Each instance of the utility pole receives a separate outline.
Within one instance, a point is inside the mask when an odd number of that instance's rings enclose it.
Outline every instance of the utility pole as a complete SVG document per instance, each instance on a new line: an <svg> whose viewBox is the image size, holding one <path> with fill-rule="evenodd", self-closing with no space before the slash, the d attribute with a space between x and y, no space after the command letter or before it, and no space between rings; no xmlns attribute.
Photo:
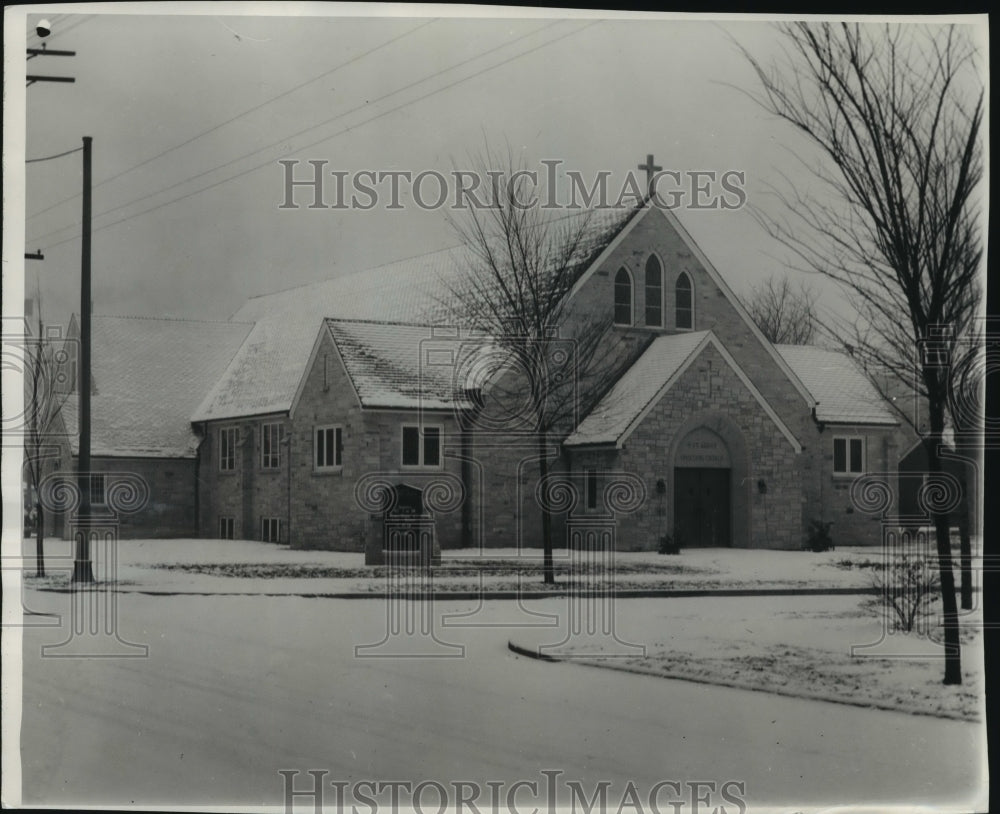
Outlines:
<svg viewBox="0 0 1000 814"><path fill-rule="evenodd" d="M30 59L41 56L49 56L72 57L76 55L75 51L47 49L43 42L42 48L27 48L27 59ZM26 77L28 87L36 82L74 83L76 78L71 77L46 75L28 74Z"/></svg>
<svg viewBox="0 0 1000 814"><path fill-rule="evenodd" d="M81 243L81 322L79 378L79 427L78 482L81 498L78 514L78 529L76 539L73 579L73 583L94 583L94 578L90 555L91 477L91 243L91 193L92 137L84 136L83 141L82 238Z"/></svg>

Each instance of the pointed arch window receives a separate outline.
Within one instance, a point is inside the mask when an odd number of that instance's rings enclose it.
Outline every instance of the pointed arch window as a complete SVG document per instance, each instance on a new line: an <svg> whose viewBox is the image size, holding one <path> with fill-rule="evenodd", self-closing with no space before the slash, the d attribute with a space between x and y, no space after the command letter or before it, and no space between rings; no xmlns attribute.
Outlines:
<svg viewBox="0 0 1000 814"><path fill-rule="evenodd" d="M675 287L675 325L677 329L693 329L693 296L691 280L687 273L682 272L677 279Z"/></svg>
<svg viewBox="0 0 1000 814"><path fill-rule="evenodd" d="M633 325L633 290L631 274L623 266L615 275L614 290L614 321L616 325Z"/></svg>
<svg viewBox="0 0 1000 814"><path fill-rule="evenodd" d="M650 255L646 262L645 269L645 324L649 327L663 327L662 282L662 269L659 261L655 255Z"/></svg>

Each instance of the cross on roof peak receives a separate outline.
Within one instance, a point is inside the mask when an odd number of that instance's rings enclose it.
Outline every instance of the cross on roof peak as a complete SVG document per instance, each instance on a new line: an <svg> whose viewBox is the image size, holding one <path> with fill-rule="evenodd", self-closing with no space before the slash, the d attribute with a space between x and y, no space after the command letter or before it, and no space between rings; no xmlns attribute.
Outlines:
<svg viewBox="0 0 1000 814"><path fill-rule="evenodd" d="M654 164L654 158L653 154L647 154L646 163L638 165L637 169L646 171L647 180L647 194L652 195L653 193L655 174L664 168Z"/></svg>

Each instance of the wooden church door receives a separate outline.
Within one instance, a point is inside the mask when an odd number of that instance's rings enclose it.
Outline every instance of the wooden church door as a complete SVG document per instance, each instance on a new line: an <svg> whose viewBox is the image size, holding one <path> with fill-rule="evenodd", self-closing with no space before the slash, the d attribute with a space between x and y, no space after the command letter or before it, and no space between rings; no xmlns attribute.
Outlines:
<svg viewBox="0 0 1000 814"><path fill-rule="evenodd" d="M674 506L675 534L680 545L688 547L723 547L731 545L730 530L730 469L716 468L676 468L675 473Z"/></svg>

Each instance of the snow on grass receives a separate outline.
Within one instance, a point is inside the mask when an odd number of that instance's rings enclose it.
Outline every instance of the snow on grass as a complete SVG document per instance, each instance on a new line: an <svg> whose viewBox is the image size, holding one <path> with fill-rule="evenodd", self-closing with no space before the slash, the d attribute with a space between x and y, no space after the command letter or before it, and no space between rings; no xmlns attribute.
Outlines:
<svg viewBox="0 0 1000 814"><path fill-rule="evenodd" d="M287 546L245 540L187 539L141 539L118 541L117 585L135 590L201 593L377 593L385 590L388 571L383 567L364 566L364 553L293 549ZM613 581L617 590L871 589L869 563L882 561L880 549L857 548L818 553L811 552L734 549L689 549L678 555L623 551L616 553ZM441 565L433 568L433 589L440 592L511 591L551 592L542 582L542 552L538 549L470 549L442 550ZM35 587L66 588L72 568L72 542L48 539L46 549L48 577L29 579ZM596 568L581 569L570 560L565 549L555 549L556 591L572 585L574 576L594 575ZM33 558L34 541L26 540L23 556ZM95 574L102 579L100 552L95 552ZM422 589L425 580L414 579L414 589ZM29 559L26 574L32 573L33 559Z"/></svg>
<svg viewBox="0 0 1000 814"><path fill-rule="evenodd" d="M966 719L978 717L983 698L982 643L976 614L963 618L965 684L957 688L942 688L941 646L922 634L893 634L864 658L851 657L851 645L879 642L886 622L872 596L758 598L716 596L699 598L616 601L618 632L623 640L647 644L645 659L603 659L600 665L658 675ZM570 562L564 550L556 550L557 585L553 588L541 584L541 552L536 549L445 550L430 582L418 571L365 566L363 553L302 550L252 541L178 539L172 540L123 540L118 543L117 588L127 592L214 594L382 595L390 588L414 593L432 588L439 593L517 591L541 596L577 585L566 570ZM796 588L868 589L872 587L871 568L882 564L882 551L868 547L819 552L692 548L672 557L649 552L616 553L615 589L734 590ZM72 544L66 541L46 541L48 577L25 577L28 587L66 588L72 568ZM25 557L33 557L34 541L25 543ZM94 573L103 573L98 558Z"/></svg>
<svg viewBox="0 0 1000 814"><path fill-rule="evenodd" d="M645 645L645 656L572 658L576 662L614 669L809 698L965 720L982 720L984 699L983 654L980 611L969 612L962 620L963 685L943 686L943 652L933 610L923 632L883 634L885 619L873 597L835 596L830 597L722 597L649 600L641 607L627 600L615 603L616 634L622 641ZM533 639L520 633L513 638L520 644Z"/></svg>

